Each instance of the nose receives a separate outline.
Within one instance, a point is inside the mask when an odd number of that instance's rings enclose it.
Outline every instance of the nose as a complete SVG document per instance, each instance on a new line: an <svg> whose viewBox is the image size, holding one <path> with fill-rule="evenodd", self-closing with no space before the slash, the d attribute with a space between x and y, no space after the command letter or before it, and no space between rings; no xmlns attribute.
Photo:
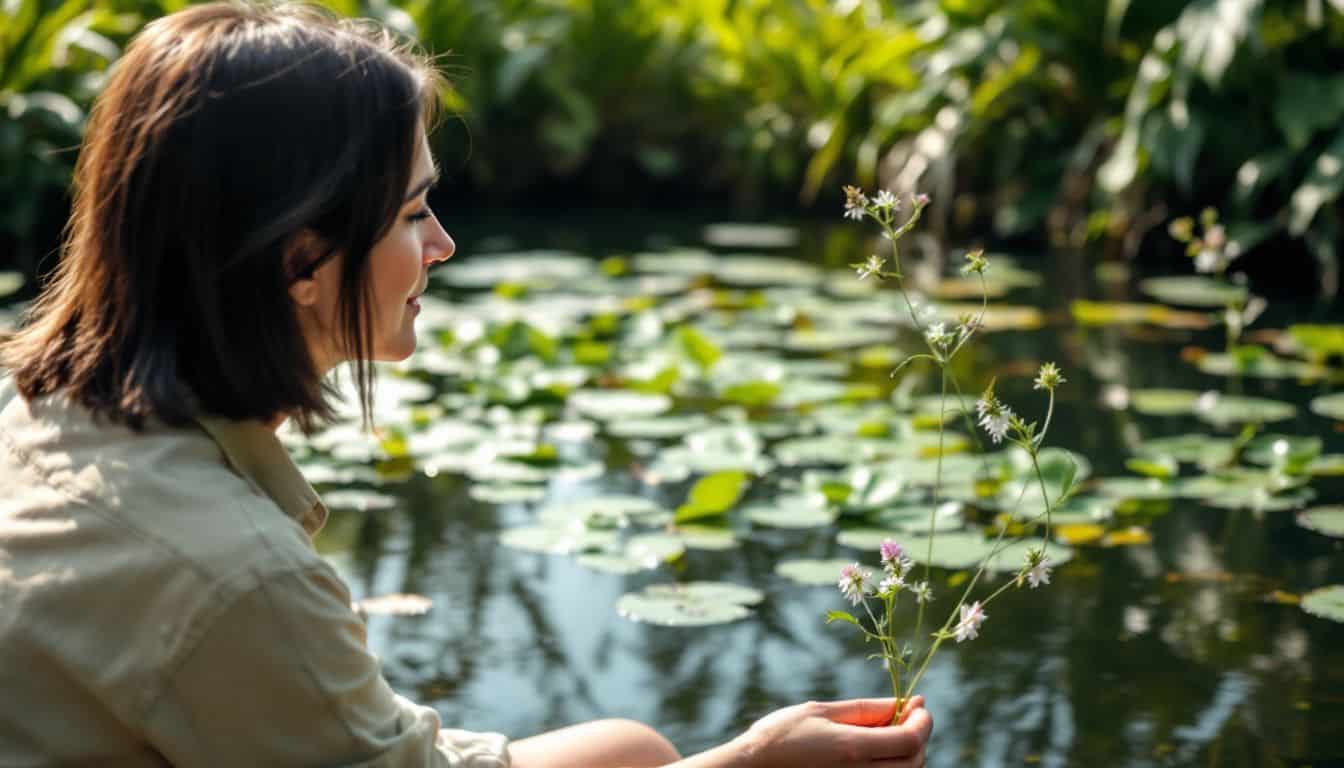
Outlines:
<svg viewBox="0 0 1344 768"><path fill-rule="evenodd" d="M445 261L454 255L456 248L455 243L452 238L443 228L436 215L430 218L432 225L432 231L424 246L424 261L426 266Z"/></svg>

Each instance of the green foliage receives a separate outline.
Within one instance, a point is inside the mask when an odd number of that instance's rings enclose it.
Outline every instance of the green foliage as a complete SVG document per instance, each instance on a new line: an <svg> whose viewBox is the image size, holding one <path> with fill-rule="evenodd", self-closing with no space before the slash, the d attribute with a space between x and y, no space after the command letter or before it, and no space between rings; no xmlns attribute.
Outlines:
<svg viewBox="0 0 1344 768"><path fill-rule="evenodd" d="M340 13L377 17L436 53L456 84L444 105L463 119L447 121L437 139L445 167L465 169L466 183L497 197L516 195L540 181L579 174L617 189L632 178L680 180L701 188L728 189L745 202L786 191L829 206L841 179L903 191L928 190L937 201L958 200L956 223L991 226L1000 235L1042 232L1061 244L1117 236L1210 204L1223 211L1230 241L1244 253L1278 232L1303 238L1323 262L1336 259L1344 175L1344 77L1331 65L1344 47L1344 18L1335 5L1277 0L1185 0L1169 3L1092 0L1001 3L971 0L833 2L822 0L327 0ZM28 234L43 195L65 187L76 145L90 100L128 37L148 19L186 4L181 0L14 0L0 9L0 164L0 231Z"/></svg>
<svg viewBox="0 0 1344 768"><path fill-rule="evenodd" d="M720 516L728 512L740 499L748 487L750 480L746 472L739 471L721 471L703 477L692 486L685 503L676 511L675 522L680 523L703 518Z"/></svg>

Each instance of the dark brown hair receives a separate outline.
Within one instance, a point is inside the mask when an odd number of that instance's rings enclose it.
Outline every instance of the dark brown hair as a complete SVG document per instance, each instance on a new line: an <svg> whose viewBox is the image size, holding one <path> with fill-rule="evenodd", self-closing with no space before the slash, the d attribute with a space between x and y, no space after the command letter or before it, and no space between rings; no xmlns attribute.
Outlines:
<svg viewBox="0 0 1344 768"><path fill-rule="evenodd" d="M332 392L309 354L288 289L291 282L340 252L339 342L355 363L355 379L367 423L372 393L368 252L389 229L404 201L417 145L417 128L433 118L442 81L428 61L373 23L342 20L312 6L220 2L189 8L152 22L130 43L93 107L75 171L73 207L59 263L20 331L0 348L0 366L10 368L20 392L28 399L61 392L99 414L138 429L148 417L181 426L201 412L237 419L268 419L286 412L305 430L333 417Z"/></svg>

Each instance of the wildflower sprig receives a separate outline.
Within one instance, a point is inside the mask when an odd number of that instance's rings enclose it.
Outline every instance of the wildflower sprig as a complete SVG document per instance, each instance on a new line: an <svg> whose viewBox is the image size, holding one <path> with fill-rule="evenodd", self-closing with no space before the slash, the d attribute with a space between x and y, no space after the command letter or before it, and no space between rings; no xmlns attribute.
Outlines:
<svg viewBox="0 0 1344 768"><path fill-rule="evenodd" d="M977 638L989 614L984 609L1006 589L1049 585L1052 567L1044 545L1049 541L1051 512L1072 489L1072 471L1059 498L1051 499L1040 467L1039 454L1054 414L1055 390L1067 381L1054 362L1041 366L1033 385L1049 395L1044 422L1026 421L996 396L993 380L974 404L975 419L994 445L1005 441L1020 446L1029 455L1045 506L1045 527L1040 546L1030 548L1013 578L986 597L972 601L970 596L987 567L1006 545L1007 526L1002 527L988 555L975 572L941 627L926 636L931 641L916 667L916 648L897 639L896 606L907 592L917 608L913 638L922 639L925 608L933 602L931 565L934 539L938 526L935 518L941 487L949 386L973 435L978 435L960 385L949 364L984 325L989 293L984 279L990 263L981 250L967 252L961 275L979 277L982 299L978 313L961 315L955 324L939 318L933 308L912 299L905 286L901 268L899 242L917 224L930 199L924 195L913 195L903 222L901 199L885 189L870 197L857 187L845 186L845 216L858 222L869 218L880 226L882 237L891 244L890 258L874 254L862 263L852 264L860 280L892 280L906 302L913 325L929 351L906 358L891 375L918 359L932 361L939 370L941 388L938 447L923 578L916 582L910 577L914 564L895 541L883 541L880 551L881 575L857 563L844 567L837 586L853 608L864 607L862 618L842 611L831 611L826 620L855 624L868 641L879 643L881 652L871 657L882 659L891 679L893 694L900 701L912 696L929 663L943 641L965 642ZM1020 504L1027 490L1024 486L1015 503Z"/></svg>
<svg viewBox="0 0 1344 768"><path fill-rule="evenodd" d="M1177 218L1168 225L1168 233L1174 239L1186 245L1186 255L1192 258L1197 272L1224 277L1229 267L1242 253L1240 244L1228 237L1225 227L1219 223L1219 214L1215 208L1204 208L1199 217L1199 231L1196 233L1195 220L1190 217ZM1247 294L1228 301L1222 313L1216 319L1224 325L1226 332L1226 350L1230 354L1238 342L1243 331L1261 315L1267 306L1263 298Z"/></svg>

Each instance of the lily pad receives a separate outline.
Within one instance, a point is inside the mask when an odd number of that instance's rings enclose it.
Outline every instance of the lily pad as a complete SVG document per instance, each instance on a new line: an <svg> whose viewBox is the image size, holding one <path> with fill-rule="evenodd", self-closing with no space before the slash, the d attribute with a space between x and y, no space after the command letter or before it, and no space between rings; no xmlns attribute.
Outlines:
<svg viewBox="0 0 1344 768"><path fill-rule="evenodd" d="M1295 360L1281 358L1268 353L1255 356L1242 356L1219 353L1212 353L1201 356L1195 365L1200 371L1211 375L1224 376L1238 376L1271 379L1293 379L1312 380L1324 378L1329 373L1328 369L1316 364Z"/></svg>
<svg viewBox="0 0 1344 768"><path fill-rule="evenodd" d="M1235 442L1227 438L1218 438L1196 433L1189 433L1169 437L1148 439L1137 448L1136 455L1146 457L1168 456L1180 463L1193 463L1203 466L1216 466L1229 463L1235 455Z"/></svg>
<svg viewBox="0 0 1344 768"><path fill-rule="evenodd" d="M346 509L360 511L377 511L391 509L397 506L398 502L395 497L371 491L349 489L332 491L322 494L322 502L328 508L334 510Z"/></svg>
<svg viewBox="0 0 1344 768"><path fill-rule="evenodd" d="M502 283L525 285L562 285L581 282L596 271L596 261L581 255L557 251L528 251L530 252L498 253L453 264L453 269L432 272L436 281L463 288L486 289Z"/></svg>
<svg viewBox="0 0 1344 768"><path fill-rule="evenodd" d="M24 285L24 278L21 273L13 271L0 271L0 299L17 292Z"/></svg>
<svg viewBox="0 0 1344 768"><path fill-rule="evenodd" d="M500 535L500 543L505 546L526 551L550 554L569 554L577 552L598 552L610 549L617 542L617 532L610 530L588 530L576 527L565 527L550 525L535 525L515 528L503 531Z"/></svg>
<svg viewBox="0 0 1344 768"><path fill-rule="evenodd" d="M1312 615L1338 622L1344 622L1344 585L1331 585L1307 593L1302 596L1300 605L1303 610Z"/></svg>
<svg viewBox="0 0 1344 768"><path fill-rule="evenodd" d="M487 503L494 504L534 503L545 498L547 492L544 486L520 484L501 483L497 484L479 484L473 483L468 490L468 495L473 499Z"/></svg>
<svg viewBox="0 0 1344 768"><path fill-rule="evenodd" d="M1301 526L1326 536L1337 538L1344 538L1344 506L1323 506L1309 509L1298 514L1297 521Z"/></svg>
<svg viewBox="0 0 1344 768"><path fill-rule="evenodd" d="M691 549L711 551L724 551L738 548L740 544L733 530L727 527L710 525L682 524L669 529L670 534L679 537L687 549Z"/></svg>
<svg viewBox="0 0 1344 768"><path fill-rule="evenodd" d="M1196 416L1216 426L1226 426L1245 423L1266 423L1290 419L1296 416L1296 407L1288 403L1263 398L1216 395L1202 399L1195 407Z"/></svg>
<svg viewBox="0 0 1344 768"><path fill-rule="evenodd" d="M1278 466L1285 465L1304 468L1322 452L1323 441L1319 437L1279 434L1263 434L1256 437L1248 443L1244 451L1243 457L1246 462L1263 466Z"/></svg>
<svg viewBox="0 0 1344 768"><path fill-rule="evenodd" d="M564 525L573 524L593 529L622 528L634 524L646 526L664 525L672 519L672 512L648 498L630 495L608 495L551 504L538 511L538 520L548 525Z"/></svg>
<svg viewBox="0 0 1344 768"><path fill-rule="evenodd" d="M621 438L646 439L651 440L679 438L696 431L706 428L711 424L706 417L699 415L671 415L659 417L626 419L611 422L607 427L608 434Z"/></svg>
<svg viewBox="0 0 1344 768"><path fill-rule="evenodd" d="M1325 417L1339 421L1344 421L1344 392L1340 392L1315 398L1311 401L1309 407L1312 412Z"/></svg>
<svg viewBox="0 0 1344 768"><path fill-rule="evenodd" d="M611 573L626 574L655 569L663 563L681 556L685 551L685 544L680 538L666 534L655 533L631 537L619 552L603 552L583 554L576 559L579 564L590 569Z"/></svg>
<svg viewBox="0 0 1344 768"><path fill-rule="evenodd" d="M813 286L819 281L821 273L817 266L805 262L768 256L739 255L719 257L714 271L717 278L724 283L735 285L761 286L770 285L784 285Z"/></svg>
<svg viewBox="0 0 1344 768"><path fill-rule="evenodd" d="M583 415L602 421L613 421L658 416L671 408L673 402L665 395L619 390L607 390L591 389L572 392L567 401L570 406Z"/></svg>
<svg viewBox="0 0 1344 768"><path fill-rule="evenodd" d="M764 599L763 593L749 587L723 582L692 582L684 584L655 584L640 592L626 594L619 599L616 608L619 615L633 621L661 626L678 627L706 626L732 622L751 616L751 607Z"/></svg>
<svg viewBox="0 0 1344 768"><path fill-rule="evenodd" d="M783 560L775 566L775 573L780 576L796 583L811 586L834 586L838 583L842 568L852 564L853 560L831 559L804 559Z"/></svg>
<svg viewBox="0 0 1344 768"><path fill-rule="evenodd" d="M743 509L743 513L753 524L767 527L791 529L800 529L826 526L834 522L837 516L835 512L824 506L824 498L820 504L813 497L801 496L780 496L768 503L758 503L749 505Z"/></svg>
<svg viewBox="0 0 1344 768"><path fill-rule="evenodd" d="M799 238L799 231L793 227L754 223L723 222L711 224L704 227L702 237L707 244L723 248L785 248L797 245Z"/></svg>
<svg viewBox="0 0 1344 768"><path fill-rule="evenodd" d="M1187 415L1193 413L1196 403L1204 393L1196 390L1155 388L1135 390L1130 393L1130 401L1133 409L1145 415L1162 416Z"/></svg>
<svg viewBox="0 0 1344 768"><path fill-rule="evenodd" d="M874 552L883 538L897 539L906 553L917 563L952 569L962 569L976 566L993 552L993 540L978 532L961 532L939 533L933 537L932 556L929 560L929 537L921 534L908 534L902 531L880 531L876 529L843 532L839 539L840 544Z"/></svg>
<svg viewBox="0 0 1344 768"><path fill-rule="evenodd" d="M1140 290L1144 293L1166 303L1184 306L1205 307L1223 307L1245 301L1249 293L1245 287L1206 277L1192 276L1171 276L1145 279L1139 283Z"/></svg>
<svg viewBox="0 0 1344 768"><path fill-rule="evenodd" d="M1130 499L1142 501L1173 499L1181 495L1181 487L1172 482L1148 477L1110 477L1097 480L1096 491L1102 495L1120 499Z"/></svg>
<svg viewBox="0 0 1344 768"><path fill-rule="evenodd" d="M1038 539L1020 539L1001 542L1001 549L987 562L986 571L1016 571L1026 564L1027 552L1042 548L1042 542ZM1076 551L1070 547L1050 542L1044 545L1044 554L1049 560L1050 565L1056 567L1071 561Z"/></svg>

